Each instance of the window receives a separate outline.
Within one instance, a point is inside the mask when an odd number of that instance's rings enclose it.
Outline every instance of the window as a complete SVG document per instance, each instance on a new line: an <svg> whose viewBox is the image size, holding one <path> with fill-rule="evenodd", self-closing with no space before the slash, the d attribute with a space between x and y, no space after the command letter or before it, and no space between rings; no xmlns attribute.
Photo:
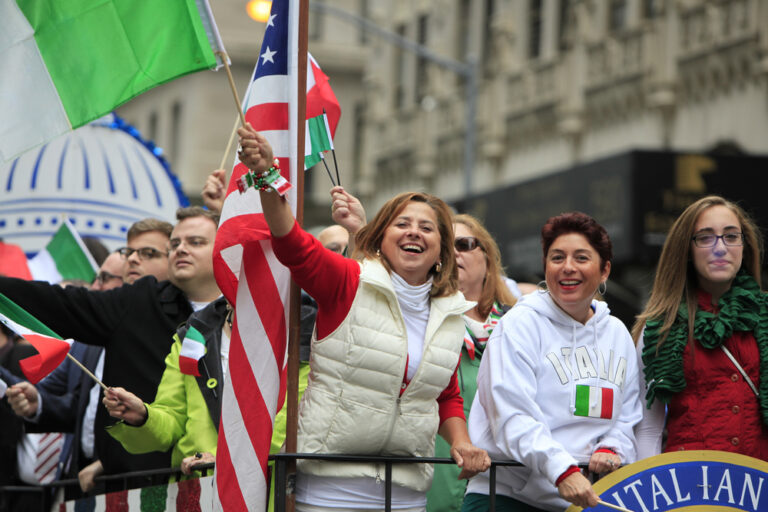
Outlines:
<svg viewBox="0 0 768 512"><path fill-rule="evenodd" d="M428 89L428 78L427 69L428 61L422 56L417 57L415 80L416 101L419 102L426 96ZM428 40L428 19L426 15L420 15L417 20L417 42L423 46L427 46Z"/></svg>
<svg viewBox="0 0 768 512"><path fill-rule="evenodd" d="M616 33L625 29L627 24L627 4L626 0L610 0L608 16L609 16L608 23L608 29L610 33Z"/></svg>
<svg viewBox="0 0 768 512"><path fill-rule="evenodd" d="M324 13L321 11L310 11L310 15L308 31L308 39L311 41L315 41L320 40L323 34L324 22ZM319 3L324 3L326 0L313 0Z"/></svg>
<svg viewBox="0 0 768 512"><path fill-rule="evenodd" d="M457 20L456 55L456 59L463 62L467 59L469 48L470 19L471 13L470 6L471 0L460 0L459 3L457 13Z"/></svg>
<svg viewBox="0 0 768 512"><path fill-rule="evenodd" d="M542 13L542 0L530 0L529 7L529 30L528 53L528 57L531 59L535 59L539 57L541 52L542 22L543 24Z"/></svg>
<svg viewBox="0 0 768 512"><path fill-rule="evenodd" d="M405 99L405 94L404 79L406 75L406 61L403 49L398 46L394 46L394 105L396 109L401 109L404 107ZM405 25L398 25L396 28L396 33L400 36L404 38L406 37L406 29Z"/></svg>

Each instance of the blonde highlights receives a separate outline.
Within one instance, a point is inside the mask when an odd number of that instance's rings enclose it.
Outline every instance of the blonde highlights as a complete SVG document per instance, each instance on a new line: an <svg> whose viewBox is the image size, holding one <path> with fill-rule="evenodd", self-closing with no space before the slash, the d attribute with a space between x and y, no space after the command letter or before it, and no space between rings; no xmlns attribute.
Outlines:
<svg viewBox="0 0 768 512"><path fill-rule="evenodd" d="M494 239L478 219L468 214L458 214L453 217L453 223L465 225L478 241L480 248L485 253L486 267L486 272L479 301L476 309L481 317L486 318L489 314L494 302L498 301L501 305L513 306L516 300L503 280L505 276L501 261L500 251Z"/></svg>
<svg viewBox="0 0 768 512"><path fill-rule="evenodd" d="M388 201L383 205L374 218L355 235L355 247L352 257L358 260L379 258L388 271L392 271L390 264L379 252L385 231L410 202L418 202L427 204L435 212L440 240L440 255L439 259L442 268L438 272L434 265L427 274L433 276L432 289L430 295L436 297L452 295L458 291L458 275L455 256L453 247L454 237L450 210L444 201L430 194L418 192L406 192L398 195Z"/></svg>

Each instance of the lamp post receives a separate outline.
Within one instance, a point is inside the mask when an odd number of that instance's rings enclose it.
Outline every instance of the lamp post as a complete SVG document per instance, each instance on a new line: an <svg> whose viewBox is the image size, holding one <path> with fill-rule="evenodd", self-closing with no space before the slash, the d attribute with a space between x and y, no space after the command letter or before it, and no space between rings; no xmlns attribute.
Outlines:
<svg viewBox="0 0 768 512"><path fill-rule="evenodd" d="M436 54L426 47L410 40L394 32L379 26L367 19L351 12L328 4L324 2L309 2L310 9L323 14L328 14L348 22L376 35L397 46L427 60L464 78L466 86L465 90L466 112L463 169L464 167L464 196L469 196L471 192L476 139L476 133L475 120L477 108L477 59L473 56L469 56L466 63Z"/></svg>

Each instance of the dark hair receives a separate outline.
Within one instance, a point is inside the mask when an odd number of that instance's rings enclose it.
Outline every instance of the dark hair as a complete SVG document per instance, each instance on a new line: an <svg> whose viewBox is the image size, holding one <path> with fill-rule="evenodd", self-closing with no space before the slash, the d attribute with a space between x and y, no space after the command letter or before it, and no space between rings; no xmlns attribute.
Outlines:
<svg viewBox="0 0 768 512"><path fill-rule="evenodd" d="M137 236L149 232L158 232L169 238L173 228L173 225L168 222L153 218L146 218L132 224L127 233L126 240L130 241Z"/></svg>
<svg viewBox="0 0 768 512"><path fill-rule="evenodd" d="M612 258L612 243L605 229L590 216L578 211L565 213L549 218L542 229L541 236L543 255L543 265L546 269L546 258L549 248L559 236L571 233L577 233L583 235L599 255L601 261L600 268L604 270L606 265Z"/></svg>
<svg viewBox="0 0 768 512"><path fill-rule="evenodd" d="M177 221L180 222L186 219L196 217L204 217L210 219L218 228L220 217L217 213L199 206L191 206L177 209L176 216Z"/></svg>
<svg viewBox="0 0 768 512"><path fill-rule="evenodd" d="M84 236L82 240L84 244L96 262L97 266L101 266L110 252L98 238L94 237Z"/></svg>

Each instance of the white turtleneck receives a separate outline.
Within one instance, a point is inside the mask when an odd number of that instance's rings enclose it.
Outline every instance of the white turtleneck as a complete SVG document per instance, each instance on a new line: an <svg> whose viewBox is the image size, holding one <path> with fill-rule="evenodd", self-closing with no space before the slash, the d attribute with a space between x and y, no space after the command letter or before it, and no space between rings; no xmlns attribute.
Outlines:
<svg viewBox="0 0 768 512"><path fill-rule="evenodd" d="M406 327L408 346L408 360L407 379L412 380L422 358L424 339L430 311L429 295L432 285L432 276L423 285L412 286L396 273L392 272L391 277Z"/></svg>

